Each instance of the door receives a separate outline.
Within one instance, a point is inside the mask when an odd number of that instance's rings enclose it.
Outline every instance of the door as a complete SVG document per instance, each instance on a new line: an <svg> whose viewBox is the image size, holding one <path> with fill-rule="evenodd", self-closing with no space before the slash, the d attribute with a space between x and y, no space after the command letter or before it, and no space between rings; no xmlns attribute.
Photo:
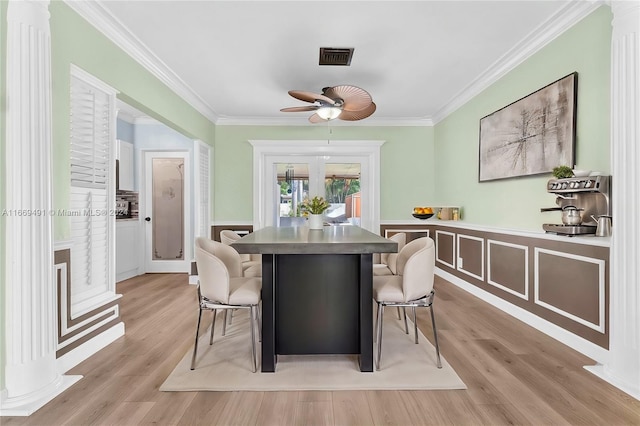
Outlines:
<svg viewBox="0 0 640 426"><path fill-rule="evenodd" d="M145 191L144 197L145 243L145 269L147 273L160 272L189 272L191 255L190 250L190 181L189 152L152 152L148 151L144 153Z"/></svg>
<svg viewBox="0 0 640 426"><path fill-rule="evenodd" d="M328 177L330 181L335 175L334 188L350 186L346 191L351 191L358 185L360 194L353 193L350 201L344 200L345 219L348 211L353 212L349 222L375 233L379 233L380 183L380 148L385 141L368 140L344 141L250 140L253 150L254 176L254 229L281 224L280 206L283 190L281 173L283 165L285 173L288 165L294 166L294 182L300 175L295 172L295 164L307 164L309 178L307 183L302 183L302 189L308 188L306 196L322 195L327 196L326 187ZM360 170L360 177L357 182L338 182L340 175L337 171L338 166L344 170ZM348 179L353 179L354 173L349 175ZM285 187L284 192L289 189Z"/></svg>
<svg viewBox="0 0 640 426"><path fill-rule="evenodd" d="M335 225L362 225L362 215L367 220L371 214L371 201L361 197L361 189L366 189L367 179L362 177L368 173L367 158L358 156L334 155L324 155L320 156L274 156L269 158L267 167L270 171L268 181L274 182L267 210L267 226L297 226L306 224L299 205L306 198L311 198L317 195L325 198L332 205L324 214L325 222Z"/></svg>

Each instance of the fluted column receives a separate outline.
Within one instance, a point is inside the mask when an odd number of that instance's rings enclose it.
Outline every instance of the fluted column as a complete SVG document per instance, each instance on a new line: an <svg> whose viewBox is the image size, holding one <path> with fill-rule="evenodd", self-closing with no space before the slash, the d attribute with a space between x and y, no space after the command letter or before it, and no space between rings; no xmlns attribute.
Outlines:
<svg viewBox="0 0 640 426"><path fill-rule="evenodd" d="M613 176L612 191L613 231L611 250L610 311L610 345L608 362L604 366L588 367L593 372L640 400L640 261L640 226L637 209L640 204L640 89L640 1L615 1L610 2L613 14L613 21L611 65L611 168Z"/></svg>
<svg viewBox="0 0 640 426"><path fill-rule="evenodd" d="M5 381L1 399L2 415L27 415L34 411L74 382L58 372L56 366L56 297L53 270L51 155L52 136L51 115L51 89L50 38L48 1L34 0L10 0L7 11L7 71L6 75L7 101L6 124L6 203L5 276L6 290L3 310L5 327L5 361L3 365Z"/></svg>

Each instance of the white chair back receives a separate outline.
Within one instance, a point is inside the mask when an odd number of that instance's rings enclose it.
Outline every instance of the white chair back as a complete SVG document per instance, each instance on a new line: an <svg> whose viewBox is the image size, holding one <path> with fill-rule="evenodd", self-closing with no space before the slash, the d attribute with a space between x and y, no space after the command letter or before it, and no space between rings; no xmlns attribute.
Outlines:
<svg viewBox="0 0 640 426"><path fill-rule="evenodd" d="M398 255L397 264L397 274L403 276L402 281L404 297L405 301L415 300L429 294L433 288L435 267L435 246L433 240L427 237L422 237L412 241L405 245Z"/></svg>
<svg viewBox="0 0 640 426"><path fill-rule="evenodd" d="M397 274L397 258L399 253L406 244L406 233L402 232L399 232L388 238L398 243L398 252L394 253L382 253L380 257L381 263L386 264L389 268L393 274Z"/></svg>
<svg viewBox="0 0 640 426"><path fill-rule="evenodd" d="M222 243L229 246L233 243L242 237L233 230L220 230L220 239ZM251 255L247 254L240 254L241 262L251 261Z"/></svg>
<svg viewBox="0 0 640 426"><path fill-rule="evenodd" d="M227 304L229 299L229 283L230 279L228 271L223 262L215 256L199 247L196 247L195 254L198 270L198 276L201 295L210 301Z"/></svg>
<svg viewBox="0 0 640 426"><path fill-rule="evenodd" d="M215 256L223 262L228 271L230 278L243 277L242 263L240 256L235 249L219 242L202 237L197 237L195 243L197 249L198 247ZM200 270L198 266L198 275Z"/></svg>

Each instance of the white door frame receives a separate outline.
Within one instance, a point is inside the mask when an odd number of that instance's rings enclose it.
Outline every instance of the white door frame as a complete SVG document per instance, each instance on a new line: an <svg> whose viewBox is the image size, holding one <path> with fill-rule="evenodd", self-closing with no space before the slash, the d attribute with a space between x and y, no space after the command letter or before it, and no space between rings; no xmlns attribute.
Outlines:
<svg viewBox="0 0 640 426"><path fill-rule="evenodd" d="M169 151L157 150L144 150L142 159L144 180L140 188L144 190L144 197L140 197L145 201L140 206L140 214L143 219L141 223L143 227L144 239L144 269L146 273L154 273L171 272L176 273L184 272L189 273L191 269L191 262L192 258L191 249L191 183L192 177L190 161L190 152L187 150L173 150ZM146 217L151 217L151 204L152 191L149 190L149 186L152 181L150 159L155 156L166 158L182 158L184 161L184 200L183 211L184 223L183 260L179 261L157 261L152 260L150 253L152 245L152 240L151 223L145 220Z"/></svg>
<svg viewBox="0 0 640 426"><path fill-rule="evenodd" d="M377 234L379 230L380 220L379 214L380 206L380 148L385 141L377 140L330 141L324 140L249 140L253 148L253 193L254 197L253 206L253 226L255 230L270 225L269 198L273 190L273 158L281 159L289 155L288 161L296 163L295 156L314 156L323 155L339 157L365 157L367 163L363 165L363 174L361 178L368 183L362 198L370 203L370 213L367 220L363 220L361 227ZM329 160L333 162L340 162L339 158Z"/></svg>

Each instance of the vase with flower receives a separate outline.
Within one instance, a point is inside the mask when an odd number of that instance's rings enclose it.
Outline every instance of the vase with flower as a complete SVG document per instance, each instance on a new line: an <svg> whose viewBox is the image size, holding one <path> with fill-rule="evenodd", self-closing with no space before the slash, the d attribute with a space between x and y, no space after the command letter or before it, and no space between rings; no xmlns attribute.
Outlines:
<svg viewBox="0 0 640 426"><path fill-rule="evenodd" d="M302 201L301 206L301 211L308 217L309 225L309 229L316 229L323 230L323 213L330 207L330 203L323 198L324 197L315 196L311 199L307 198Z"/></svg>

